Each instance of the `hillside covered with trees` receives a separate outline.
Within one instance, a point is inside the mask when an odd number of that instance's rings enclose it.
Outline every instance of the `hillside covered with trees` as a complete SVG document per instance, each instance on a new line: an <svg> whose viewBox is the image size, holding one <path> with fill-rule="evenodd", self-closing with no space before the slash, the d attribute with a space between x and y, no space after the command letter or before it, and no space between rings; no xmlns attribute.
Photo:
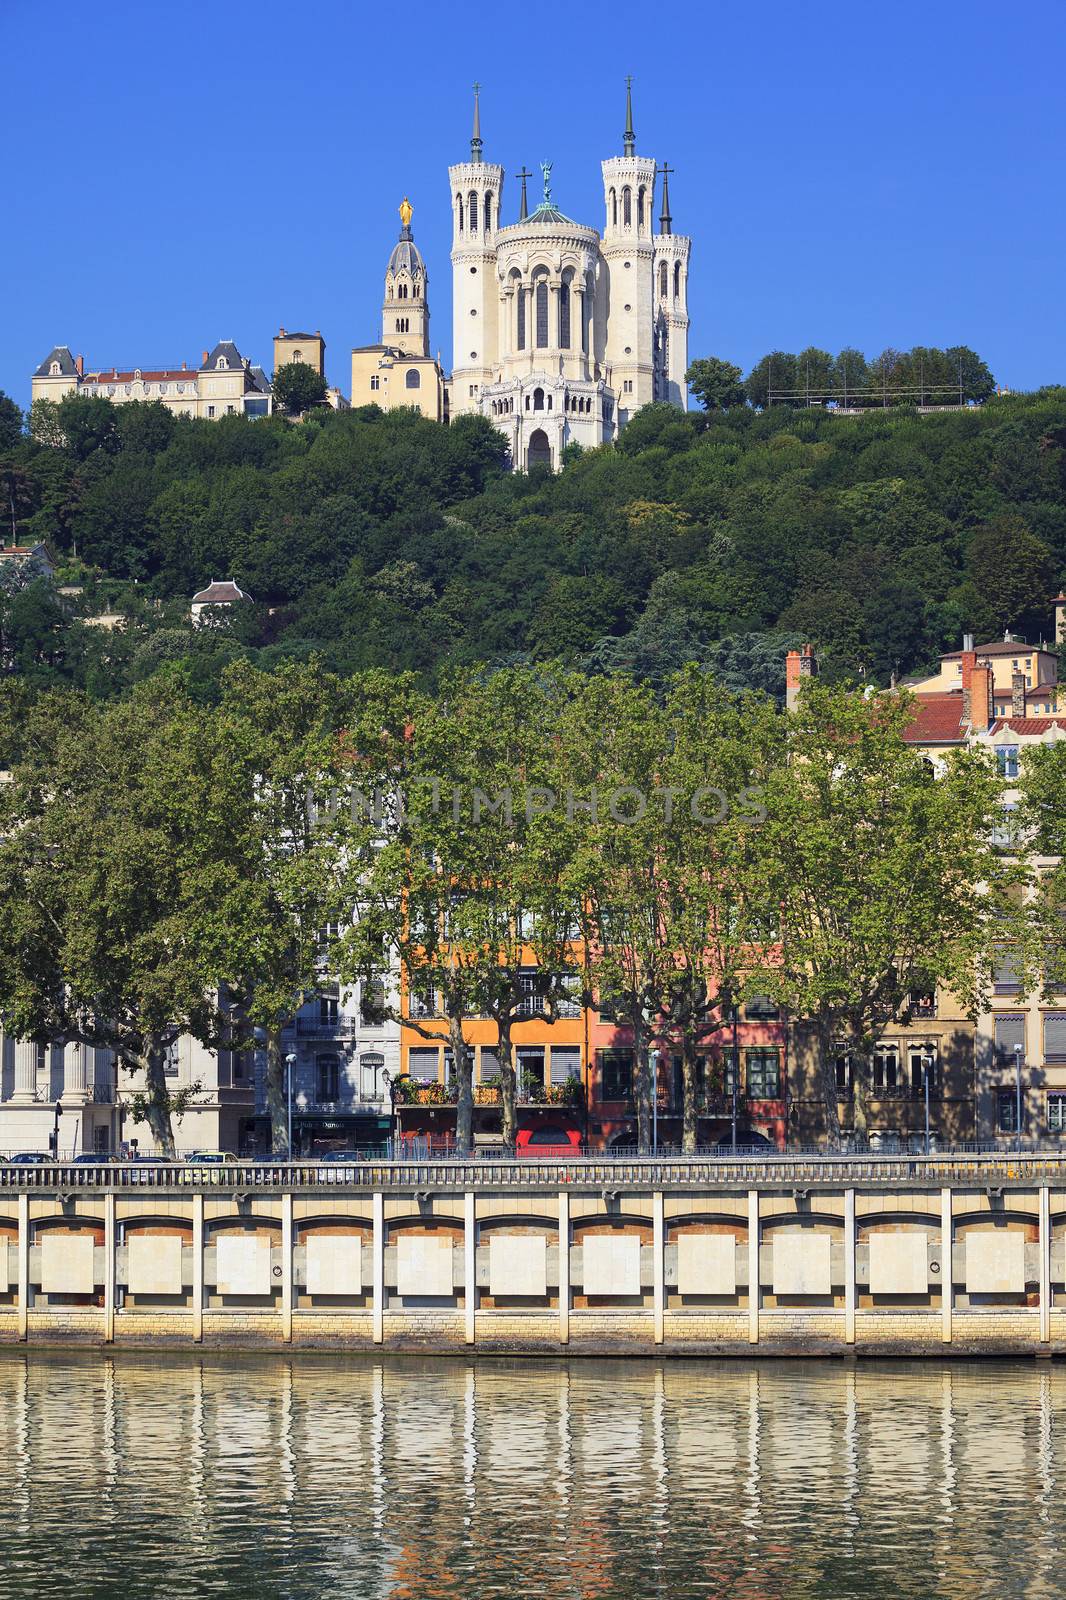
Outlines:
<svg viewBox="0 0 1066 1600"><path fill-rule="evenodd" d="M561 658L588 671L622 670L655 684L686 659L703 662L725 681L781 691L785 649L802 638L817 643L830 674L887 678L923 667L968 631L987 637L1011 626L1034 636L1050 628L1050 599L1066 575L1066 389L1051 389L930 416L899 405L843 418L819 408L738 405L683 414L663 405L643 409L613 447L571 456L559 476L509 474L500 438L484 419L464 416L445 429L408 412L314 410L307 420L176 420L160 406L81 398L35 409L33 435L21 432L15 407L0 409L0 489L4 544L46 542L59 563L54 585L39 579L0 596L4 668L38 686L68 682L106 699L172 662L198 698L213 699L224 664L242 655L261 667L315 655L341 674L372 667L415 671L431 684L444 667ZM191 629L188 602L199 587L233 577L254 599L224 628ZM127 626L110 631L82 620L108 610L127 614Z"/></svg>

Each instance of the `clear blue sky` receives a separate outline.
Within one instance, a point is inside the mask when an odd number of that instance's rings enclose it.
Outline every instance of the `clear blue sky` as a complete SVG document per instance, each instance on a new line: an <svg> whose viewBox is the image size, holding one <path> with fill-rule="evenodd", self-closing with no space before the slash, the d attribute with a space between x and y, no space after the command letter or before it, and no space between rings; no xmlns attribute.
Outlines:
<svg viewBox="0 0 1066 1600"><path fill-rule="evenodd" d="M691 355L718 353L747 369L768 348L971 343L1013 388L1066 381L1066 325L1063 314L1066 28L1062 0L897 0L846 5L629 4L528 8L322 0L301 7L272 0L52 0L0 0L1 120L6 158L0 257L0 387L27 406L30 373L55 343L68 344L92 366L191 362L222 336L268 367L276 327L323 329L329 377L347 391L350 346L378 339L382 276L405 192L415 205L414 232L430 270L431 339L451 365L448 163L467 158L472 79L481 79L485 156L506 166L505 217L517 215L516 170L552 159L554 199L573 218L602 224L601 158L621 151L625 72L633 72L638 151L670 160L675 231L693 236Z"/></svg>

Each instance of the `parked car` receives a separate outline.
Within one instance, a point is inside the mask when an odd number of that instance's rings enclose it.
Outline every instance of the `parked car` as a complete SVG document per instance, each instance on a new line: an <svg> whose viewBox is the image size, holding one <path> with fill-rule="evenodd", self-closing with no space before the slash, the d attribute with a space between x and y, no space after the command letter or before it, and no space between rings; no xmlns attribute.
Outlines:
<svg viewBox="0 0 1066 1600"><path fill-rule="evenodd" d="M744 1153L769 1151L776 1152L778 1147L766 1136L749 1129L737 1129L736 1144L738 1152ZM718 1141L715 1149L722 1153L732 1153L732 1136L728 1135Z"/></svg>
<svg viewBox="0 0 1066 1600"><path fill-rule="evenodd" d="M113 1163L116 1158L110 1154L90 1153L82 1153L72 1157L71 1164L84 1165L101 1165Z"/></svg>
<svg viewBox="0 0 1066 1600"><path fill-rule="evenodd" d="M9 1158L10 1164L19 1165L42 1165L55 1163L55 1158L51 1153L33 1152L19 1152Z"/></svg>

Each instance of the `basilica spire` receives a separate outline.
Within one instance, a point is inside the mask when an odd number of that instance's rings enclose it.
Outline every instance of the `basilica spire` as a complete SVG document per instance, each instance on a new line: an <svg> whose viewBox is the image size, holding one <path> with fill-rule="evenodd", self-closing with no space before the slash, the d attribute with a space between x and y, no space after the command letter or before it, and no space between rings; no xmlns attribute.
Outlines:
<svg viewBox="0 0 1066 1600"><path fill-rule="evenodd" d="M627 88L626 99L626 125L623 137L624 143L624 155L629 156L635 155L635 134L633 128L632 99L631 92L632 76L627 74L626 81Z"/></svg>
<svg viewBox="0 0 1066 1600"><path fill-rule="evenodd" d="M482 163L482 154L483 144L481 136L479 100L480 84L476 81L473 86L474 94L473 128L471 140L471 163L478 164Z"/></svg>
<svg viewBox="0 0 1066 1600"><path fill-rule="evenodd" d="M672 170L665 161L660 169L663 181L662 204L660 219L660 233L669 235L672 231L672 217L670 211L668 181L669 175Z"/></svg>

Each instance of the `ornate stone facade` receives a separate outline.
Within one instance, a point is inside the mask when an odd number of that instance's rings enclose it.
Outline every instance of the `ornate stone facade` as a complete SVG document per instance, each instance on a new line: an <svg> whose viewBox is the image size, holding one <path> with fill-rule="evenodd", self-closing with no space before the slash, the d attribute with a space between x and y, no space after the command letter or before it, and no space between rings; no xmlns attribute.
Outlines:
<svg viewBox="0 0 1066 1600"><path fill-rule="evenodd" d="M501 223L503 167L483 161L477 100L470 161L449 168L453 222L453 365L451 413L482 412L507 438L516 469L542 464L557 468L568 444L591 447L613 440L637 408L660 399L685 408L688 328L687 275L691 240L672 233L666 169L636 152L629 95L623 155L602 162L605 214L604 231L568 218L551 200L551 164L542 164L544 198L531 214L527 205L527 172L522 168L520 215L516 223ZM653 224L655 186L663 176L663 204L658 233Z"/></svg>

